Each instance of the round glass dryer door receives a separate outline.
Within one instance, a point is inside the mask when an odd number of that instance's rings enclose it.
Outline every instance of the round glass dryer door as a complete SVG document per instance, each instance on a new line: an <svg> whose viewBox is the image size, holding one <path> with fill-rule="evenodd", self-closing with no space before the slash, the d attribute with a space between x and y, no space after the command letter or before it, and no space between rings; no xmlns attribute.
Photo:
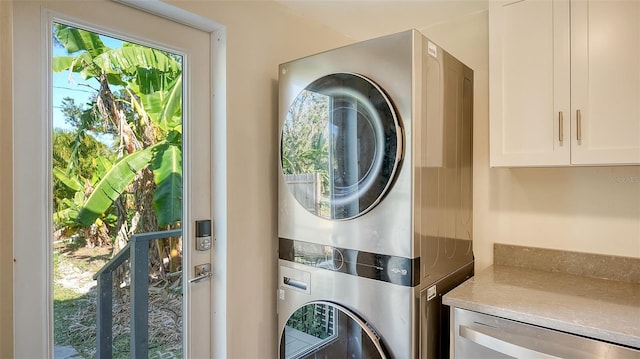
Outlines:
<svg viewBox="0 0 640 359"><path fill-rule="evenodd" d="M297 310L289 317L281 337L280 350L280 359L286 359L336 358L375 359L387 358L380 340L365 322L345 308L330 302L319 301L306 304Z"/></svg>
<svg viewBox="0 0 640 359"><path fill-rule="evenodd" d="M287 187L299 203L310 212L322 218L339 220L354 218L367 212L380 202L392 183L400 163L403 145L400 121L390 100L378 85L365 77L350 73L338 73L325 76L308 85L295 99L289 109L283 124L281 136L281 165Z"/></svg>

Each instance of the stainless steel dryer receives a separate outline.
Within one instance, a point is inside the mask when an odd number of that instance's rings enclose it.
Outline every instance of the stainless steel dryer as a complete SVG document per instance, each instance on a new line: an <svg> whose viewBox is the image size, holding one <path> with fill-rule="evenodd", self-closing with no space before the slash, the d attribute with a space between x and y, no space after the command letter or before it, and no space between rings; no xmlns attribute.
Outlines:
<svg viewBox="0 0 640 359"><path fill-rule="evenodd" d="M371 330L388 357L439 357L446 344L438 328L449 321L441 316L440 296L473 273L472 234L472 111L473 71L414 30L351 45L281 64L279 81L280 154L279 199L279 328L283 337L294 328L297 316L315 320L305 303L317 307L319 302L350 318L357 318ZM296 354L288 352L283 338L281 357L323 357L319 348L326 348L327 341ZM366 334L352 334L351 343L359 343ZM348 352L359 357L353 346L346 346Z"/></svg>

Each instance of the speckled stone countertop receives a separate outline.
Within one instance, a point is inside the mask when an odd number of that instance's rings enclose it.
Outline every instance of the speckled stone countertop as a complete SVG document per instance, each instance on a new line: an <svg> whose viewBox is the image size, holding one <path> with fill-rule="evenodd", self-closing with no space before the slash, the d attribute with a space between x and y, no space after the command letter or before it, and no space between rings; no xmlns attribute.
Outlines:
<svg viewBox="0 0 640 359"><path fill-rule="evenodd" d="M443 299L444 304L451 306L483 313L610 342L640 348L640 284L579 276L567 273L543 271L535 269L501 265L493 265L446 294Z"/></svg>

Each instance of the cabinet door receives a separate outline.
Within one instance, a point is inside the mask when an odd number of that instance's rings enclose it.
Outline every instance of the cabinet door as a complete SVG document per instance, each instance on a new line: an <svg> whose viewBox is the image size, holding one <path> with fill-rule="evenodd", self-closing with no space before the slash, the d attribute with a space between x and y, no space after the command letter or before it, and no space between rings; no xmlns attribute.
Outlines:
<svg viewBox="0 0 640 359"><path fill-rule="evenodd" d="M572 164L640 164L640 1L630 1L575 1L571 2L572 50L572 99Z"/></svg>
<svg viewBox="0 0 640 359"><path fill-rule="evenodd" d="M570 143L569 138L570 112L569 4L567 0L526 0L517 2L511 1L490 2L489 14L490 78L490 148L491 166L556 166L570 164Z"/></svg>

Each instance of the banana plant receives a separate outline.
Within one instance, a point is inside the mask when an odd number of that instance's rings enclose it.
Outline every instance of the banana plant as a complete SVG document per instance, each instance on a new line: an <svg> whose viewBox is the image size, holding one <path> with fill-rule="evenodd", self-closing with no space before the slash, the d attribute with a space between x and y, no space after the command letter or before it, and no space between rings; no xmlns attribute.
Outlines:
<svg viewBox="0 0 640 359"><path fill-rule="evenodd" d="M86 225L81 225L78 221L78 215L85 202L87 189L93 187L108 171L111 167L111 163L103 155L92 159L94 168L94 172L90 178L85 178L77 174L72 174L58 167L53 167L53 174L62 184L74 192L73 197L60 199L57 206L57 210L53 215L53 219L56 227L68 236L76 232L80 229L95 225L96 231L85 230L85 239L93 245L106 241L100 234L108 232L107 227L115 222L115 216L108 214L95 219L93 222Z"/></svg>
<svg viewBox="0 0 640 359"><path fill-rule="evenodd" d="M68 50L69 56L58 56L53 59L53 70L79 74L84 80L95 79L100 83L96 102L106 120L112 121L119 133L124 149L122 156L96 184L90 195L84 199L75 219L79 224L87 226L99 221L109 208L128 188L142 171L147 168L151 170L156 187L153 198L153 206L160 227L176 224L181 220L182 178L182 145L181 141L182 91L182 66L178 58L165 52L134 44L124 43L122 48L112 49L105 45L97 34L60 24L54 24L54 33L61 44ZM125 116L115 110L119 106L126 106L134 112ZM118 99L110 93L112 87L128 95ZM110 95L112 100L105 100L104 95Z"/></svg>
<svg viewBox="0 0 640 359"><path fill-rule="evenodd" d="M181 220L181 209L180 200L182 196L181 155L180 146L165 140L145 149L134 152L119 160L96 185L90 196L86 199L77 216L77 221L81 224L87 226L93 223L123 194L134 179L139 171L148 166L152 167L156 185L154 196L154 206L158 219L158 223L162 226L166 226Z"/></svg>

